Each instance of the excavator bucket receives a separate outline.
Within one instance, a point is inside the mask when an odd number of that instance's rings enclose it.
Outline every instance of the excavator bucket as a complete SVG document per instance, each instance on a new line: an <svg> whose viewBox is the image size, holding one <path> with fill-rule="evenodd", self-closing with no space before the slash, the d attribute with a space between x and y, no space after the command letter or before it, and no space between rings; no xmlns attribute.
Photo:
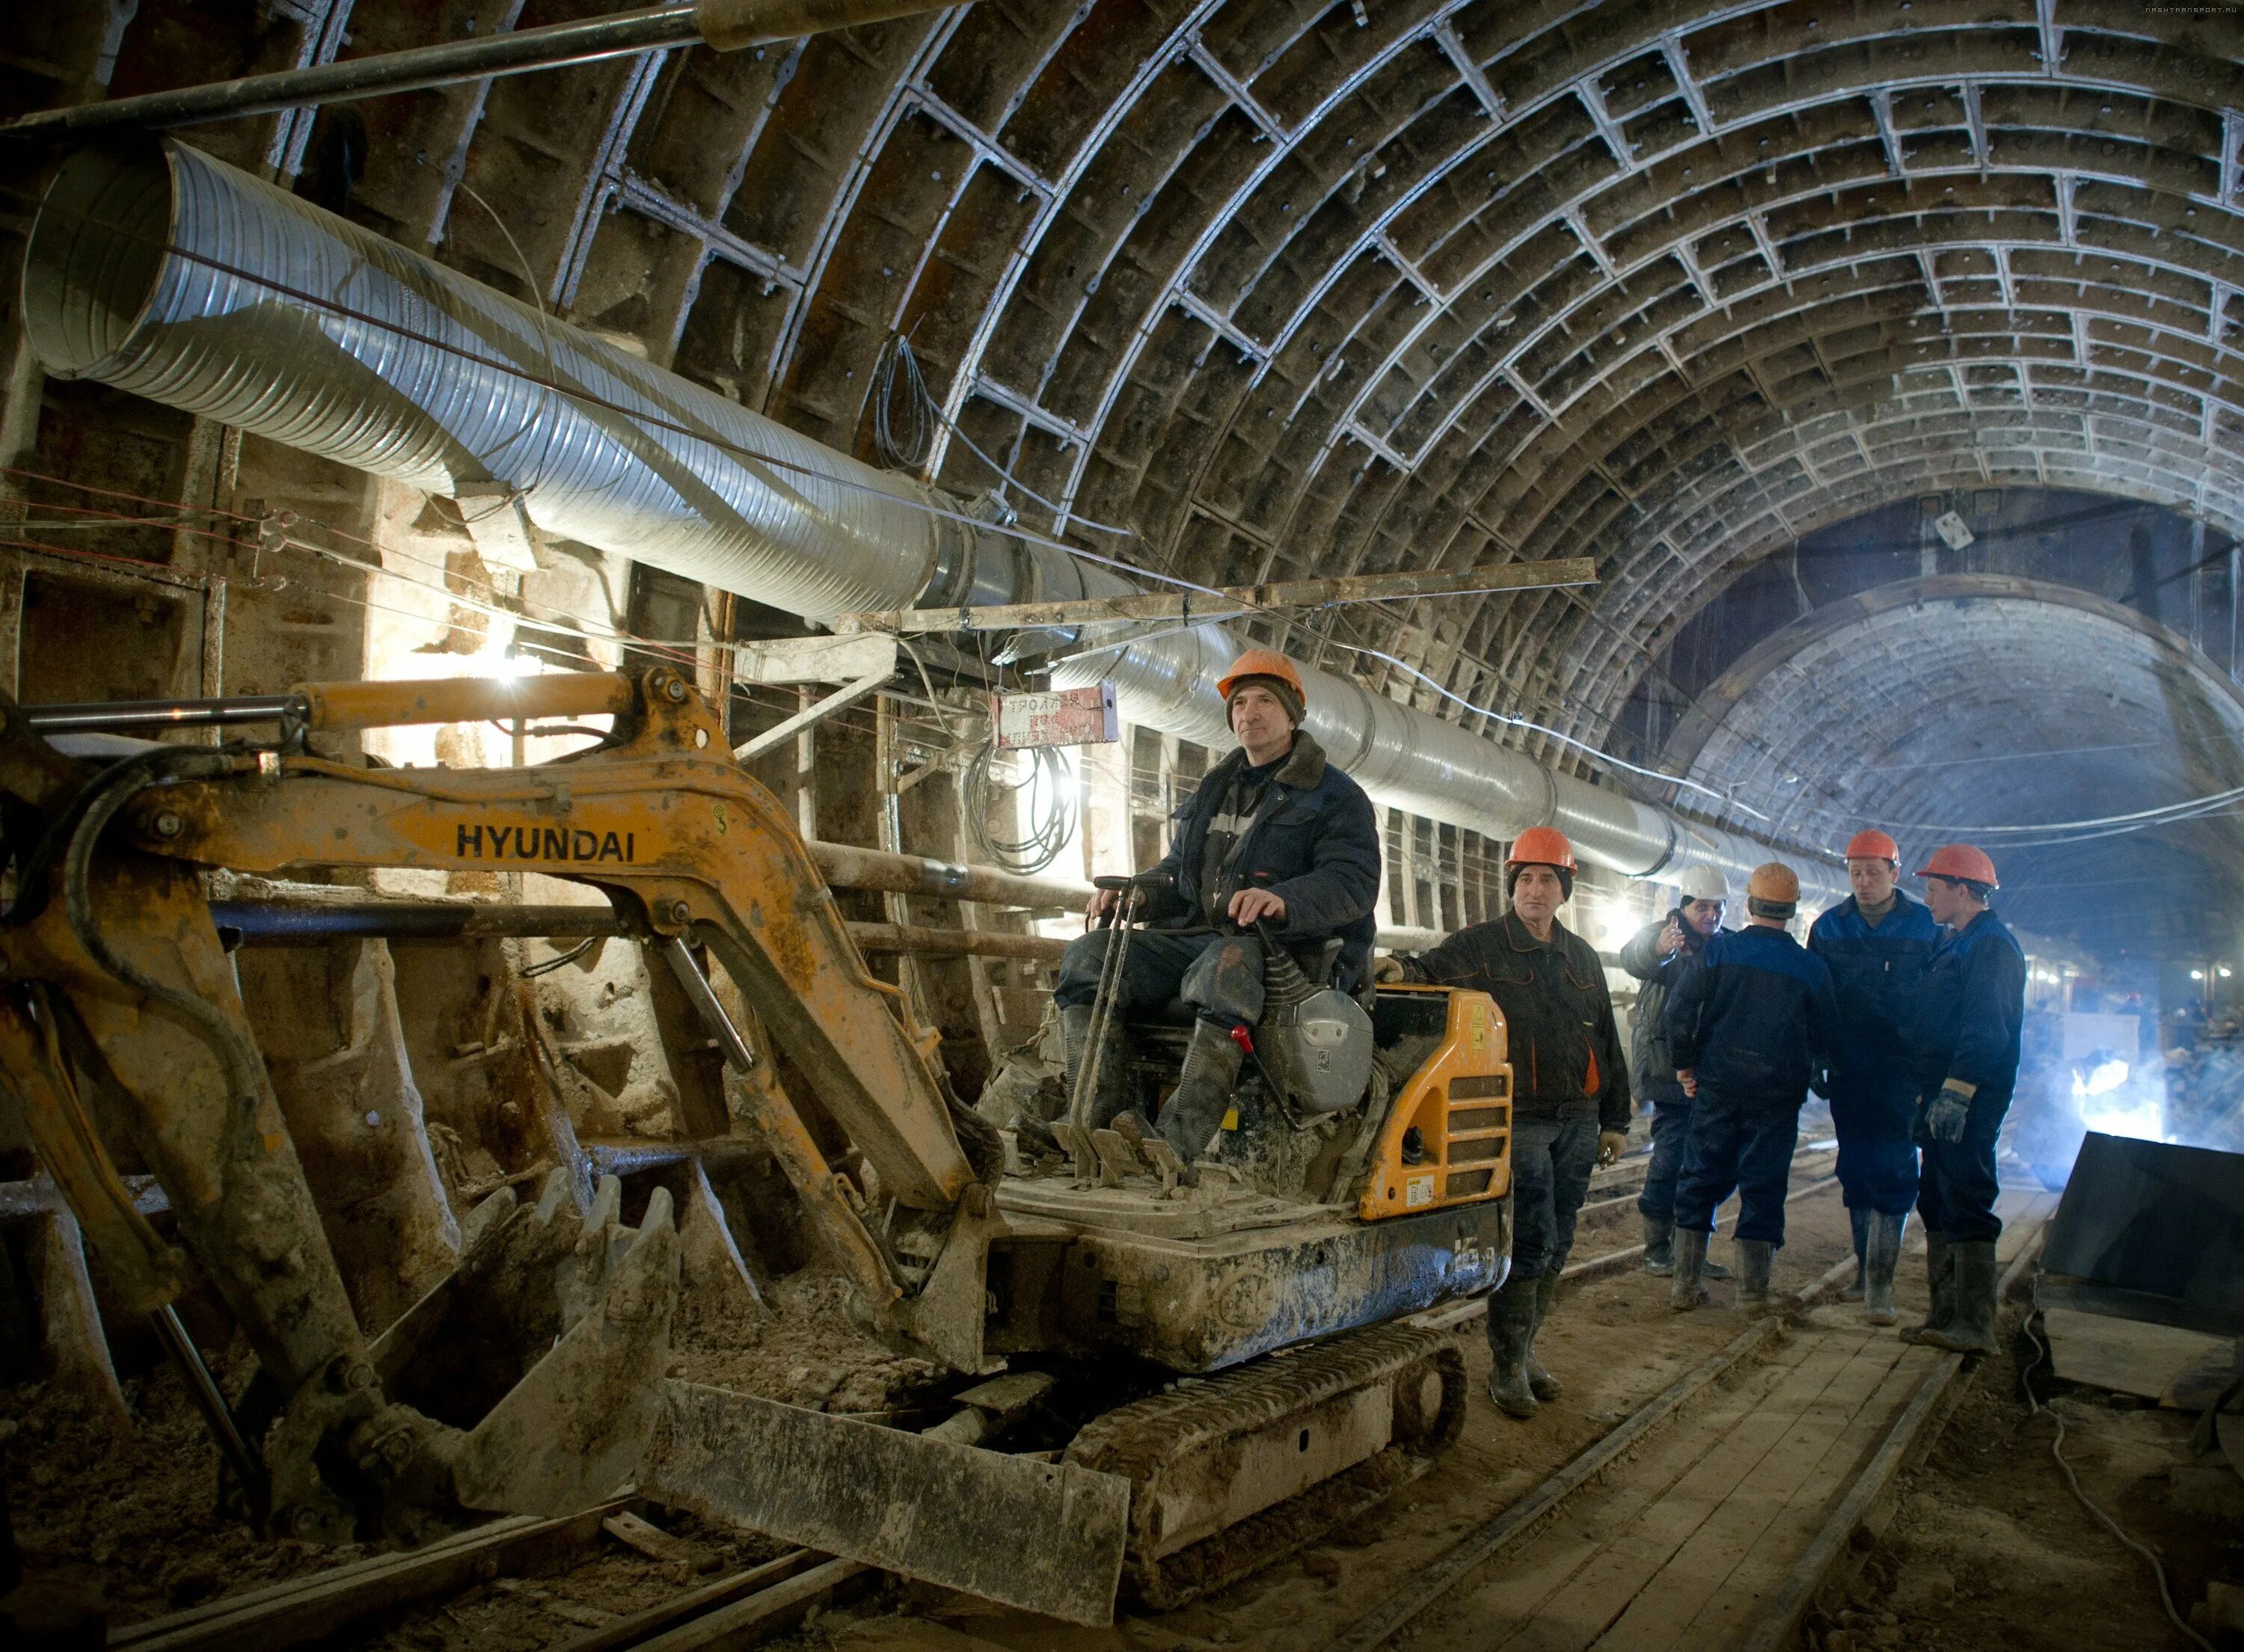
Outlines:
<svg viewBox="0 0 2244 1652"><path fill-rule="evenodd" d="M1079 1467L1013 1456L674 1379L661 1385L658 1419L640 1473L639 1489L659 1501L927 1581L1085 1626L1111 1624L1126 1541L1132 1488L1125 1478Z"/></svg>

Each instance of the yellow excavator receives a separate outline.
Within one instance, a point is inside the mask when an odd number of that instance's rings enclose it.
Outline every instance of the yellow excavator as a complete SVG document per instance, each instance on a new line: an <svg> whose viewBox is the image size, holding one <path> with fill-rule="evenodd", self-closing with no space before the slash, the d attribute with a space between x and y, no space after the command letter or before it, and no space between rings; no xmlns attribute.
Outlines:
<svg viewBox="0 0 2244 1652"><path fill-rule="evenodd" d="M161 723L147 708L22 708L0 698L0 821L14 882L0 933L0 1075L119 1294L169 1323L222 1450L267 1530L315 1541L421 1540L491 1511L564 1514L635 1483L646 1496L915 1576L1085 1623L1110 1622L1119 1584L1159 1608L1222 1583L1366 1508L1427 1466L1462 1425L1464 1367L1454 1344L1408 1316L1501 1283L1509 1258L1510 1080L1502 1016L1482 994L1382 988L1362 1022L1375 1049L1356 1102L1300 1113L1274 1083L1247 1109L1267 1146L1192 1178L1112 1131L1065 1157L1025 1156L956 1097L906 995L869 969L788 812L731 758L720 721L685 677L660 666L641 674L316 684L256 702L205 702L179 714L228 732L218 746L55 734ZM252 1032L213 903L213 876L371 869L536 872L598 889L616 924L673 969L734 1073L734 1126L772 1157L862 1325L955 1374L973 1428L917 1434L665 1376L679 1251L668 1196L657 1188L629 1228L613 1177L586 1198L557 1170L534 1204L494 1192L463 1220L457 1267L391 1325L358 1324ZM389 725L606 716L613 727L595 746L538 766L400 770L317 755L310 738ZM171 1309L186 1270L123 1185L118 1153L152 1171L169 1197L178 1240L239 1322L260 1366L251 1393L228 1401L208 1379ZM1064 1449L1015 1454L972 1443L1053 1384L1073 1381L1097 1396ZM853 1183L788 1092L848 1136ZM468 1338L483 1357L477 1382L445 1350Z"/></svg>

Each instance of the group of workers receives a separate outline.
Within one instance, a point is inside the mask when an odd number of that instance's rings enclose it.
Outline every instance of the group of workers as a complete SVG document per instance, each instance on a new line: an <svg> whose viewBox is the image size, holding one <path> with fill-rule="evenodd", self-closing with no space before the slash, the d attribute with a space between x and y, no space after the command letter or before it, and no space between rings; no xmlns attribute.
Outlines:
<svg viewBox="0 0 2244 1652"><path fill-rule="evenodd" d="M1694 866L1683 877L1683 902L1622 948L1621 965L1640 982L1635 1052L1655 1109L1653 1163L1640 1200L1648 1271L1673 1274L1674 1305L1686 1310L1704 1301L1705 1247L1714 1207L1736 1188L1741 1301L1765 1299L1772 1249L1782 1244L1785 1201L1798 1111L1808 1088L1828 1100L1839 1150L1837 1172L1852 1227L1858 1275L1848 1294L1875 1324L1894 1324L1893 1283L1909 1210L1923 1212L1934 1308L1912 1337L1958 1351L1991 1350L1995 1306L1996 1139L2015 1086L2023 1028L2025 961L2018 941L1987 903L1998 881L1991 860L1970 845L1943 846L1919 871L1927 893L1921 902L1899 887L1900 850L1888 834L1862 830L1845 846L1850 896L1817 918L1803 947L1787 931L1799 896L1797 877L1779 863L1757 868L1747 887L1747 925L1735 933L1720 928L1727 885L1716 869Z"/></svg>
<svg viewBox="0 0 2244 1652"><path fill-rule="evenodd" d="M1739 1194L1734 1257L1740 1305L1767 1301L1774 1251L1781 1246L1799 1113L1811 1088L1830 1102L1858 1266L1852 1297L1875 1323L1894 1324L1893 1282L1908 1211L1922 1212L1933 1309L1906 1337L1961 1352L1992 1350L1996 1291L1996 1141L2018 1068L2025 968L2019 944L1987 903L1998 881L1989 857L1964 844L1937 849L1921 870L1923 902L1899 889L1899 848L1874 829L1846 846L1851 897L1816 919L1805 947L1790 934L1801 884L1781 862L1759 866L1747 883L1744 927L1723 930L1727 881L1709 866L1682 870L1680 905L1626 943L1620 963L1640 983L1632 1038L1637 1081L1653 1107L1651 1163L1641 1199L1646 1269L1671 1276L1673 1305L1687 1311L1708 1300L1704 1281L1729 1275L1706 1255L1718 1207ZM1254 649L1218 683L1238 749L1216 764L1177 813L1170 853L1133 895L1144 920L1107 990L1121 1015L1093 1015L1114 928L1093 928L1066 949L1056 995L1069 1095L1089 1069L1092 1126L1112 1125L1128 1109L1125 1013L1182 999L1194 1020L1179 1082L1155 1121L1133 1120L1191 1166L1220 1129L1263 1003L1263 934L1287 947L1338 940L1340 986L1409 980L1485 991L1504 1015L1511 1074L1511 1269L1488 1306L1491 1399L1507 1415L1526 1418L1562 1388L1536 1355L1593 1169L1619 1159L1635 1108L1616 1014L1598 950L1559 920L1579 868L1565 836L1548 826L1519 832L1504 865L1508 911L1422 954L1372 959L1381 851L1373 806L1307 731L1303 679L1283 655ZM1090 910L1104 917L1119 897L1102 889ZM1091 1050L1095 1026L1115 1047Z"/></svg>

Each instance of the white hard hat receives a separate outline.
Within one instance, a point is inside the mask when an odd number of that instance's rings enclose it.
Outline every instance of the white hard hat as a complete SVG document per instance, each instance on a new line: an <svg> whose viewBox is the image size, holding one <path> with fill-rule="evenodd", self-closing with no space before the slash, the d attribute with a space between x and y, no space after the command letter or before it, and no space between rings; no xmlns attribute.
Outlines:
<svg viewBox="0 0 2244 1652"><path fill-rule="evenodd" d="M1715 867L1702 864L1695 864L1683 869L1679 879L1680 891L1686 900L1705 900L1725 901L1727 898L1727 884L1723 873Z"/></svg>

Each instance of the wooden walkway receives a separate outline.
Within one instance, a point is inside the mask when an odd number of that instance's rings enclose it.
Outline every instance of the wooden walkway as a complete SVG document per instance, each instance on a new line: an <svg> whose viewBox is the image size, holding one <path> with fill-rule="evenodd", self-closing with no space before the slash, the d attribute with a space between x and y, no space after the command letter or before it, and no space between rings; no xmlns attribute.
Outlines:
<svg viewBox="0 0 2244 1652"><path fill-rule="evenodd" d="M1726 1386L1705 1394L1603 1479L1571 1497L1545 1529L1493 1557L1397 1638L1411 1648L1505 1649L1505 1652L1728 1652L1743 1645L1767 1616L1788 1577L1943 1357L1862 1322L1858 1307L1822 1307L1805 1316L1767 1357ZM2050 1195L2005 1195L2001 1259L2007 1264L2055 1207ZM1922 1249L1912 1244L1903 1265L1921 1267Z"/></svg>

